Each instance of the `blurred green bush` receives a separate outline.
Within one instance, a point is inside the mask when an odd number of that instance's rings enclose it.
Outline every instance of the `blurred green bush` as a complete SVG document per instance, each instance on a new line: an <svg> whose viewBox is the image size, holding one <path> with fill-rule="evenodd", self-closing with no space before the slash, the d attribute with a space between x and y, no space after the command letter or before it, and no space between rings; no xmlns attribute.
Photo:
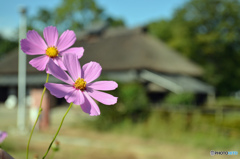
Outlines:
<svg viewBox="0 0 240 159"><path fill-rule="evenodd" d="M93 122L95 127L99 129L105 130L110 128L116 124L126 119L134 123L139 122L141 122L147 119L149 115L150 109L149 103L148 100L145 89L144 88L140 83L134 83L122 84L120 83L118 89L109 93L113 94L113 95L118 97L118 103L114 106L108 106L98 103L99 106L101 111L101 115L99 116L97 120L91 121Z"/></svg>
<svg viewBox="0 0 240 159"><path fill-rule="evenodd" d="M173 106L177 106L182 105L187 106L194 105L195 97L196 96L192 93L180 93L182 94L169 93L164 100L164 104L167 104Z"/></svg>

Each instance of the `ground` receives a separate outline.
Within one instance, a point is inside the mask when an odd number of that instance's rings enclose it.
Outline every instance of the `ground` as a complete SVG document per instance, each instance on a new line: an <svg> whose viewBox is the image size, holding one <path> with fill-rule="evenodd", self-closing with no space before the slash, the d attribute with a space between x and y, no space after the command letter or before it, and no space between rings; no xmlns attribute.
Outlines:
<svg viewBox="0 0 240 159"><path fill-rule="evenodd" d="M84 115L79 107L73 107L70 111L65 120L62 128L57 138L60 143L60 151L53 154L51 150L47 158L53 157L59 159L126 159L202 159L212 159L235 158L238 156L210 156L210 150L193 146L183 143L178 143L167 141L162 141L146 138L142 138L135 136L123 134L106 132L99 132L92 129L82 128L76 123L81 121L81 119L91 119L85 113ZM26 147L29 134L29 131L22 132L18 131L16 127L17 109L7 109L2 105L0 105L0 129L8 132L8 136L2 145L5 150L17 159L24 159L26 155ZM60 122L62 117L67 109L67 107L58 107L51 110L51 126L48 130L42 131L35 131L30 146L30 159L32 159L36 154L40 158L44 155L50 142L54 135Z"/></svg>

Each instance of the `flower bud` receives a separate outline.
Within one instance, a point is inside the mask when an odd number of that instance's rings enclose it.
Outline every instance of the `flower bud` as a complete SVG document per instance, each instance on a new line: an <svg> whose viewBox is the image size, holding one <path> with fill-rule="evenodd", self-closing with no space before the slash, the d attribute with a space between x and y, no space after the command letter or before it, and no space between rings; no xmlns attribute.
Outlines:
<svg viewBox="0 0 240 159"><path fill-rule="evenodd" d="M52 146L52 150L56 152L59 151L59 147L60 143L59 141L55 141Z"/></svg>

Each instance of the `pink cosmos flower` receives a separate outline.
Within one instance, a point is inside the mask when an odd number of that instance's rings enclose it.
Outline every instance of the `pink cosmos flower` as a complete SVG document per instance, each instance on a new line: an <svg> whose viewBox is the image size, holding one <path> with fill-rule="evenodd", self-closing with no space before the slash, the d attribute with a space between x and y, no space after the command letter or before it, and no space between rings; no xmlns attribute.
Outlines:
<svg viewBox="0 0 240 159"><path fill-rule="evenodd" d="M59 65L62 69L66 69L63 64L61 55L62 56L67 53L72 53L76 54L78 58L82 57L84 51L83 47L78 47L68 48L70 47L74 44L76 40L76 36L74 32L70 30L66 30L65 33L64 31L58 40L58 32L57 28L52 26L49 26L44 29L43 34L44 37L46 41L46 44L45 42L42 38L36 31L32 30L27 32L27 38L21 40L21 48L23 52L29 55L42 55L31 60L29 63L30 64L38 70L41 71L45 70L48 63L52 61Z"/></svg>
<svg viewBox="0 0 240 159"><path fill-rule="evenodd" d="M112 105L117 102L117 98L109 94L100 91L115 90L119 85L113 81L102 81L92 82L100 76L102 69L99 63L95 62L90 62L84 65L81 70L80 64L78 60L76 55L72 54L67 54L63 56L63 62L70 76L64 71L54 63L48 63L48 67L50 74L59 79L67 84L46 83L45 86L50 92L50 93L58 98L64 97L68 103L72 102L77 105L81 105L82 110L87 113L91 115L91 116L100 115L100 111L98 106L92 98L106 105Z"/></svg>
<svg viewBox="0 0 240 159"><path fill-rule="evenodd" d="M1 131L0 132L0 145L2 143L7 136L8 135L7 132Z"/></svg>

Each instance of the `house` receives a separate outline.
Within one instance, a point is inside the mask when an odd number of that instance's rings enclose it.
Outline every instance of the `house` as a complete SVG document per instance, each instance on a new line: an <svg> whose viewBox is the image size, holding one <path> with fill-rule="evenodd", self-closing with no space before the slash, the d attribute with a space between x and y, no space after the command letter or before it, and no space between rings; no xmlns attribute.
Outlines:
<svg viewBox="0 0 240 159"><path fill-rule="evenodd" d="M91 61L95 61L100 63L103 69L103 73L104 77L122 82L141 81L145 85L150 98L154 101L158 101L159 97L167 92L181 93L184 92L191 92L205 98L205 97L214 95L214 88L198 79L204 74L202 68L177 52L170 48L162 42L146 33L145 29L141 28L132 29L120 28L115 29L109 28L110 29L105 29L93 31L79 35L77 34L78 37L75 46L83 46L85 50L84 55L80 60L81 65ZM16 94L18 78L18 51L17 49L0 58L0 100L2 101L6 100L9 94ZM38 71L27 63L27 87L29 91L32 88L42 88L46 78L46 73ZM49 82L61 82L53 77L52 77L50 77ZM34 56L27 56L27 61L31 60Z"/></svg>
<svg viewBox="0 0 240 159"><path fill-rule="evenodd" d="M138 28L130 30L122 29L109 29L101 32L97 31L91 33L76 42L75 46L84 46L85 50L85 54L79 62L84 63L91 61L97 61L103 66L104 73L108 78L123 82L140 81L145 84L149 97L152 102L159 102L164 95L168 92L178 93L189 92L194 93L197 98L196 104L201 104L209 97L211 98L215 96L215 91L213 87L203 81L199 80L203 74L203 69L199 66L169 47L163 42L153 37L147 33L145 28Z"/></svg>

